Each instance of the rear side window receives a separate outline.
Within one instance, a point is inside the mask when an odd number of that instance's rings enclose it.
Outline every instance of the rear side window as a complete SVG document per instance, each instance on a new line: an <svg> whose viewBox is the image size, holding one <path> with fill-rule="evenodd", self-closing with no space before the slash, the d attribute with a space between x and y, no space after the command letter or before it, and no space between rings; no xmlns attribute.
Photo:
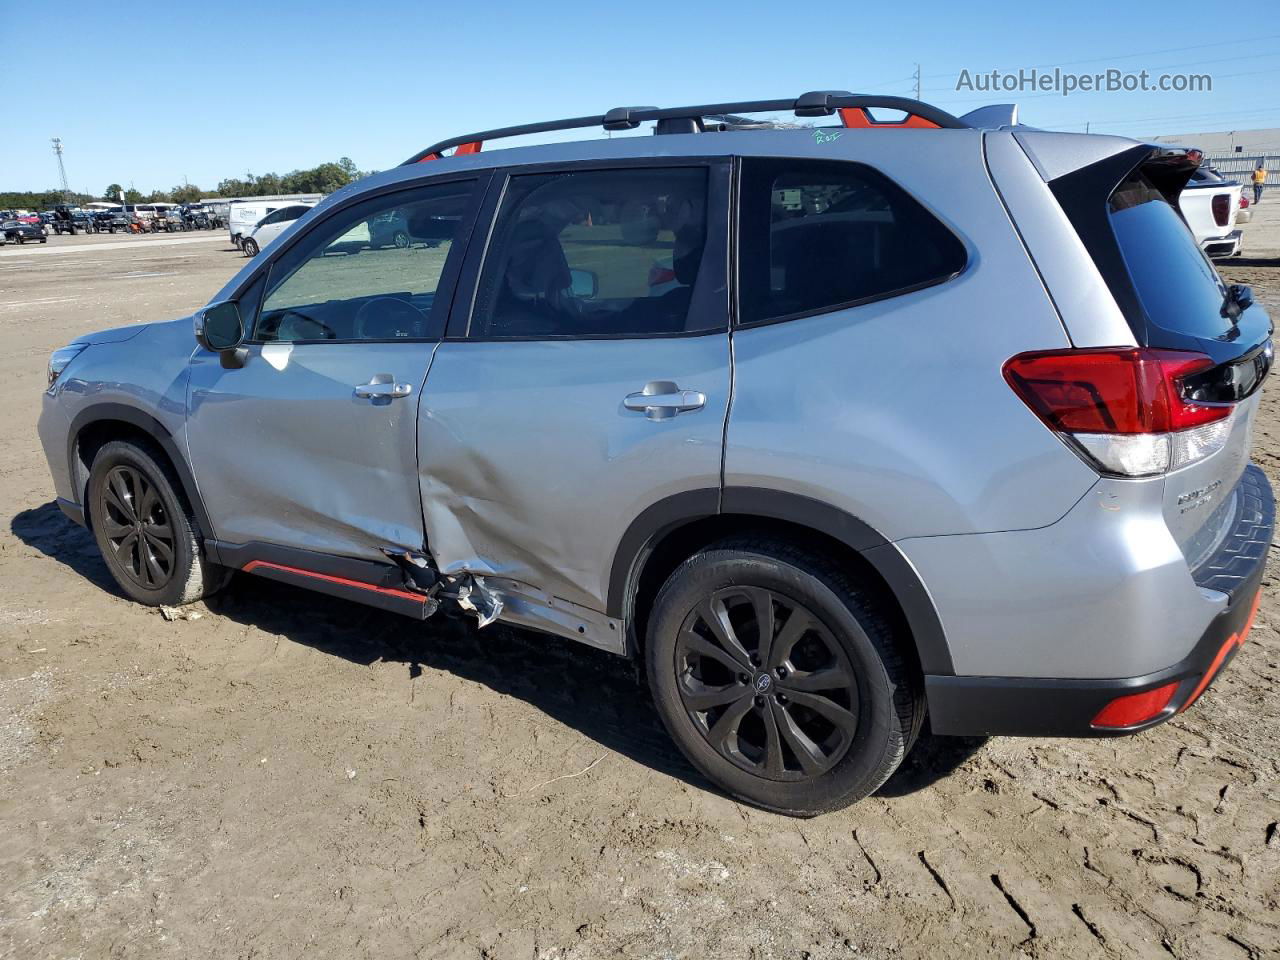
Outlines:
<svg viewBox="0 0 1280 960"><path fill-rule="evenodd" d="M1207 338L1219 337L1229 326L1220 313L1225 292L1217 273L1201 250L1179 214L1142 173L1133 173L1112 193L1109 203L1111 225L1127 269L1146 314L1159 327L1178 333Z"/></svg>
<svg viewBox="0 0 1280 960"><path fill-rule="evenodd" d="M740 200L739 259L740 322L752 323L817 313L912 291L951 278L963 269L966 259L964 246L947 228L902 189L877 172L861 164L798 160L750 159L744 162Z"/></svg>

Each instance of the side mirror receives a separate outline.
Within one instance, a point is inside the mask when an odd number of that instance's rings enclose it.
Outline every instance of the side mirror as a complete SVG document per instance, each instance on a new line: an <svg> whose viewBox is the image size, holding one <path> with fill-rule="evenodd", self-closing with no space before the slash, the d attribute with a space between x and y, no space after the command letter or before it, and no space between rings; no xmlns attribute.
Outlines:
<svg viewBox="0 0 1280 960"><path fill-rule="evenodd" d="M570 269L570 293L576 299L594 299L598 292L598 275L591 271L575 269Z"/></svg>
<svg viewBox="0 0 1280 960"><path fill-rule="evenodd" d="M206 349L219 354L223 366L229 368L242 366L246 352L241 345L245 332L238 305L235 301L224 301L209 305L197 311L194 316L194 332L197 342Z"/></svg>

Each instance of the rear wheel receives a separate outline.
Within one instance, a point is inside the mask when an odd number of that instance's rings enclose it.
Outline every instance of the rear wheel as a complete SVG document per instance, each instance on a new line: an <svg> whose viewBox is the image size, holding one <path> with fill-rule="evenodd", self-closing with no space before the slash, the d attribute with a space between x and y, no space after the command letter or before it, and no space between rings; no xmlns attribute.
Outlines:
<svg viewBox="0 0 1280 960"><path fill-rule="evenodd" d="M178 484L171 469L154 447L114 440L104 445L94 458L88 486L89 515L95 539L113 577L128 597L150 606L190 603L219 589L230 575L227 569L205 560L189 509L178 493Z"/></svg>
<svg viewBox="0 0 1280 960"><path fill-rule="evenodd" d="M401 249L407 249L410 245L411 241L409 235L404 230L397 230L393 237L394 246Z"/></svg>
<svg viewBox="0 0 1280 960"><path fill-rule="evenodd" d="M242 250L245 256L251 258L256 257L260 251L257 243L252 237L246 238L242 241Z"/></svg>
<svg viewBox="0 0 1280 960"><path fill-rule="evenodd" d="M736 539L707 548L681 564L660 590L650 617L646 649L647 668L655 703L667 729L691 763L716 784L745 801L784 814L810 816L847 806L877 790L897 768L923 722L924 701L912 669L901 653L891 624L870 591L835 564L780 542Z"/></svg>

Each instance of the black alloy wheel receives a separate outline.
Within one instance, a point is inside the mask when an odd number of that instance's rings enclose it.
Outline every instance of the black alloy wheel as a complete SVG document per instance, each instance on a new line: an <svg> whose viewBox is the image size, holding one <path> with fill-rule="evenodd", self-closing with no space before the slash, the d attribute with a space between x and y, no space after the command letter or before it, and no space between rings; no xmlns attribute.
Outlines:
<svg viewBox="0 0 1280 960"><path fill-rule="evenodd" d="M122 464L112 468L106 477L102 502L105 509L100 519L105 539L121 571L136 584L147 590L160 590L172 580L175 569L175 537L173 526L155 485L142 473L131 466Z"/></svg>
<svg viewBox="0 0 1280 960"><path fill-rule="evenodd" d="M848 655L820 619L802 603L760 586L731 586L714 592L686 617L675 644L678 692L689 717L711 747L724 758L748 772L771 780L800 781L820 777L841 761L856 737L859 709L857 679Z"/></svg>

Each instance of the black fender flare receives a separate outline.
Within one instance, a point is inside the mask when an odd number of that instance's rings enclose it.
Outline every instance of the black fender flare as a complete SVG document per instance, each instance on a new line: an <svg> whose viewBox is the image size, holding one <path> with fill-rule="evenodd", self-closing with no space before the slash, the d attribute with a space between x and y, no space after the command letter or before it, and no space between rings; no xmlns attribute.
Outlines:
<svg viewBox="0 0 1280 960"><path fill-rule="evenodd" d="M885 581L902 610L915 643L923 672L930 675L955 675L943 628L930 594L911 563L895 545L862 520L834 506L803 495L767 488L728 486L687 491L667 497L642 511L631 523L618 544L610 572L606 611L611 618L625 618L639 574L654 548L667 535L685 524L724 513L784 521L831 537L858 553Z"/></svg>
<svg viewBox="0 0 1280 960"><path fill-rule="evenodd" d="M106 421L118 421L126 423L142 431L160 446L172 464L193 512L198 534L205 541L213 540L214 532L186 458L169 432L155 417L136 407L116 402L100 402L84 407L73 417L68 434L67 464L74 473L78 468L77 448L82 431L95 423Z"/></svg>

